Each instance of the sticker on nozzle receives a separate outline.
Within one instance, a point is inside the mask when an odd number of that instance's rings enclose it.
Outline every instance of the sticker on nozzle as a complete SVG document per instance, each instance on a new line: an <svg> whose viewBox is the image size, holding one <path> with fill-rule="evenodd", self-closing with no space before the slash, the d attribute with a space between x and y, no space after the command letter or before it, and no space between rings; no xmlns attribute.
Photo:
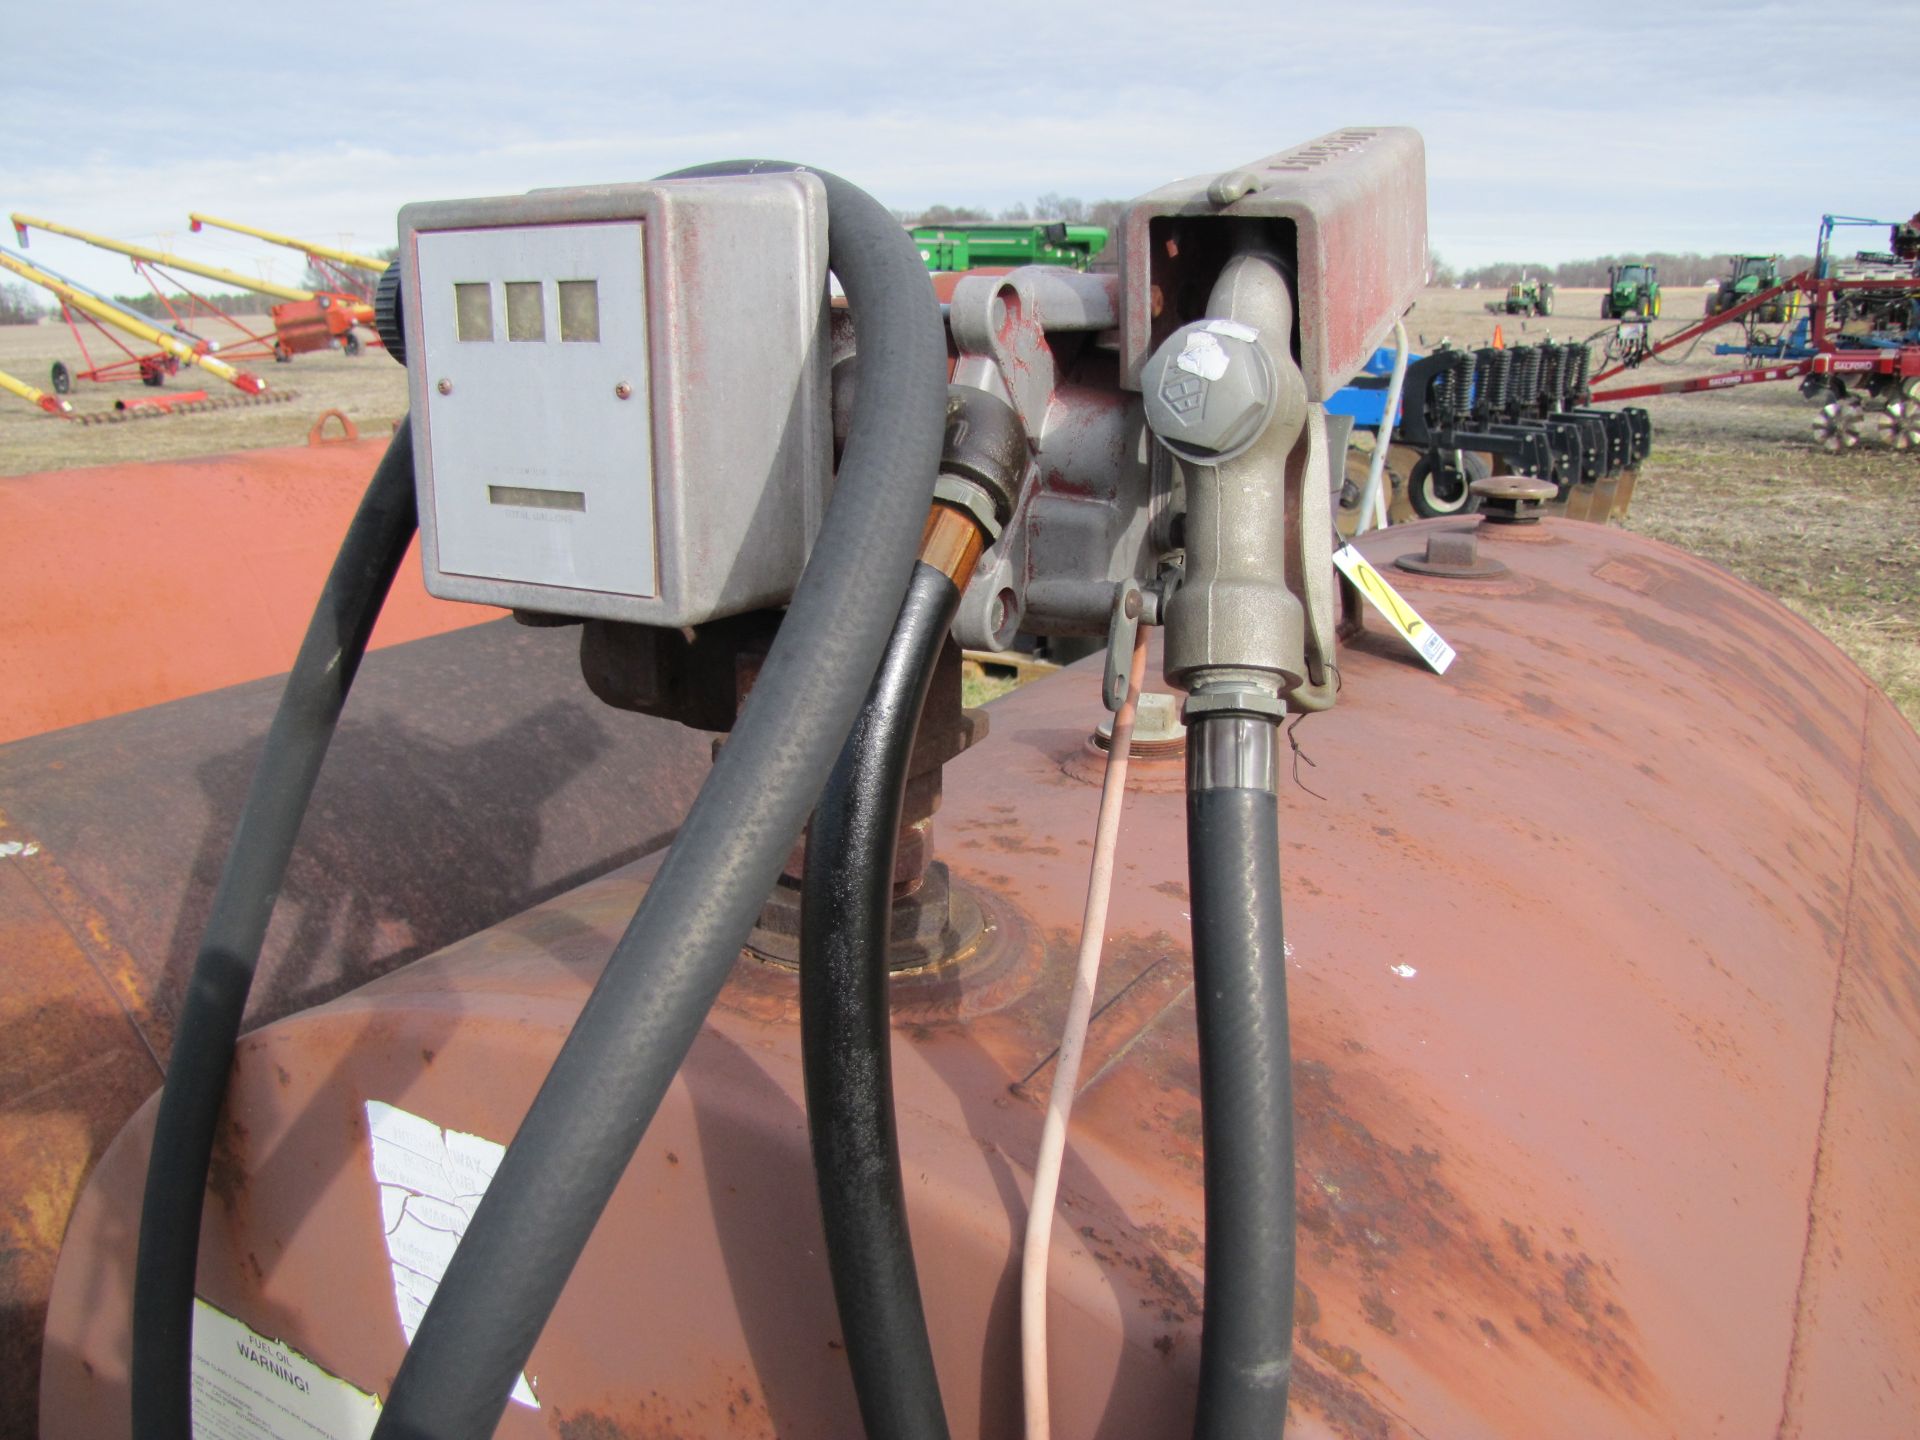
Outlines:
<svg viewBox="0 0 1920 1440"><path fill-rule="evenodd" d="M1175 357L1174 363L1177 368L1209 382L1220 380L1230 367L1230 360L1225 350L1214 336L1206 330L1191 332L1185 339L1181 353Z"/></svg>
<svg viewBox="0 0 1920 1440"><path fill-rule="evenodd" d="M368 1101L366 1107L374 1176L378 1185L383 1224L402 1330L409 1346L457 1247L505 1153L504 1145L447 1128L383 1102ZM524 1374L518 1378L510 1399L535 1410L540 1407Z"/></svg>
<svg viewBox="0 0 1920 1440"><path fill-rule="evenodd" d="M1350 543L1334 553L1332 559L1335 566L1385 618L1435 673L1444 674L1455 658L1456 652L1398 593L1376 569Z"/></svg>
<svg viewBox="0 0 1920 1440"><path fill-rule="evenodd" d="M289 1345L258 1333L239 1319L196 1297L192 1335L192 1434L195 1440L368 1440L380 1416L379 1398L328 1372Z"/></svg>

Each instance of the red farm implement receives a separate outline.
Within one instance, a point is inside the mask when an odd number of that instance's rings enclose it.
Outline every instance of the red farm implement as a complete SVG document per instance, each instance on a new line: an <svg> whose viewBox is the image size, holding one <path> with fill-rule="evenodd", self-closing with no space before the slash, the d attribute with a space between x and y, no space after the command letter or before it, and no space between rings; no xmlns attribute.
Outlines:
<svg viewBox="0 0 1920 1440"><path fill-rule="evenodd" d="M357 294L314 291L260 279L164 252L16 213L10 218L23 246L31 228L53 232L129 257L136 271L151 285L175 327L190 330L210 317L225 323L244 338L224 348L235 358L269 358L283 362L295 355L336 347L356 355L364 344L359 330L372 328L372 306ZM270 329L256 329L179 279L181 273L200 276L236 290L263 294L274 300Z"/></svg>
<svg viewBox="0 0 1920 1440"><path fill-rule="evenodd" d="M333 292L348 295L370 304L379 274L385 270L387 262L342 249L314 243L276 232L196 212L188 216L193 233L201 233L206 226L238 233L301 252L315 272L326 277Z"/></svg>
<svg viewBox="0 0 1920 1440"><path fill-rule="evenodd" d="M1869 429L1900 451L1920 448L1920 236L1911 224L1892 225L1893 248L1888 255L1861 255L1850 261L1831 259L1826 250L1837 217L1824 217L1817 266L1764 289L1655 343L1649 343L1646 321L1623 322L1614 340L1617 362L1594 377L1597 386L1723 326L1742 326L1745 344L1717 346L1715 353L1741 357L1742 367L1714 374L1594 389L1595 402L1725 390L1753 384L1798 380L1804 395L1822 406L1812 428L1821 445L1836 452L1854 447ZM1757 328L1766 316L1801 316L1787 329L1772 333Z"/></svg>
<svg viewBox="0 0 1920 1440"><path fill-rule="evenodd" d="M67 394L75 377L102 382L135 378L150 386L159 386L183 364L196 365L250 395L266 390L265 381L214 356L208 343L178 332L170 334L130 308L44 270L1 248L0 267L50 291L60 300L63 314L86 360L87 368L76 375L56 361L51 380L56 393ZM82 327L83 321L122 352L122 359L98 363L86 343ZM118 331L152 348L136 350L114 332Z"/></svg>

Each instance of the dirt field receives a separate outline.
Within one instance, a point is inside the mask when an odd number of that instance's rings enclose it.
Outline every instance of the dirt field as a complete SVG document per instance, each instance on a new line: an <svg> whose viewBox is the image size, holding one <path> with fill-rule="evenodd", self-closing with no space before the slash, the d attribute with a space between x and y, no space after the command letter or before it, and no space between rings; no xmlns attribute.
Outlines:
<svg viewBox="0 0 1920 1440"><path fill-rule="evenodd" d="M1829 634L1920 724L1920 458L1870 446L1834 457L1811 440L1812 410L1792 384L1768 384L1718 394L1651 399L1656 446L1636 490L1630 527L1697 551L1773 593ZM295 392L289 403L80 427L55 420L0 393L0 475L301 443L319 412L339 407L371 434L386 430L406 408L405 373L376 349L351 358L335 352L297 357L290 365L244 361L273 387ZM1409 333L1423 350L1446 338L1467 345L1487 343L1497 323L1511 342L1603 336L1598 290L1561 290L1551 318L1493 316L1484 308L1495 292L1431 290L1409 316ZM44 389L54 359L81 369L82 358L63 324L0 328L0 369ZM1668 288L1656 334L1671 333L1703 314L1704 290ZM1636 379L1672 378L1737 367L1702 344L1686 363L1643 367ZM136 382L112 385L76 384L75 408L88 412L111 411L114 398L154 395ZM206 389L211 397L239 394L212 377L186 371L168 380L167 391Z"/></svg>
<svg viewBox="0 0 1920 1440"><path fill-rule="evenodd" d="M0 393L0 474L18 474L91 465L171 458L303 443L315 418L330 407L342 410L368 434L383 432L406 411L406 373L376 347L350 358L337 350L300 355L284 365L267 358L231 360L232 364L265 380L273 392L291 392L285 403L251 405L199 414L151 417L83 426L57 420L9 394ZM64 322L46 322L36 326L0 326L0 370L50 393L50 365L60 360L77 374L87 364ZM78 414L111 414L115 401L205 390L209 399L243 399L242 392L219 378L185 365L159 389L148 389L134 378L106 385L76 380L70 398ZM126 359L122 352L89 328L82 328L87 348L100 365ZM244 336L216 323L200 331L220 342L222 354L246 343ZM271 327L266 317L244 317L264 331Z"/></svg>
<svg viewBox="0 0 1920 1440"><path fill-rule="evenodd" d="M1653 418L1655 447L1634 493L1630 528L1693 550L1774 594L1834 639L1920 726L1920 456L1869 445L1837 457L1818 448L1810 433L1815 411L1792 383L1775 383L1706 395L1659 397L1641 401ZM1593 339L1596 371L1609 322L1600 320L1600 290L1560 290L1552 317L1523 319L1486 313L1495 292L1430 290L1408 319L1409 334L1422 349L1448 338L1461 345L1486 344L1498 323L1511 342ZM1711 344L1736 336L1730 329L1709 336L1682 364L1649 363L1615 383L1647 383L1737 369L1738 358L1712 356ZM1666 287L1655 337L1676 332L1704 315L1705 289Z"/></svg>

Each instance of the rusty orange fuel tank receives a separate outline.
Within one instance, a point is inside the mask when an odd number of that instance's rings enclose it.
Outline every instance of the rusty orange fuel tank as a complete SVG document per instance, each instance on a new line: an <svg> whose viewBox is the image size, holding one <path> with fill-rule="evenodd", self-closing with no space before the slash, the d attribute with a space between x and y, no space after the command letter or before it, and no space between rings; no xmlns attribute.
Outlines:
<svg viewBox="0 0 1920 1440"><path fill-rule="evenodd" d="M44 1311L64 1227L91 1166L129 1117L158 1088L211 899L282 683L276 676L0 745L0 1094L0 1436L32 1435ZM710 739L682 727L601 706L580 685L576 630L530 629L500 620L390 647L368 655L321 777L264 951L247 1018L255 1026L329 998L668 843L707 767Z"/></svg>
<svg viewBox="0 0 1920 1440"><path fill-rule="evenodd" d="M1281 795L1297 1105L1300 1244L1293 1437L1883 1437L1912 1434L1920 1392L1920 738L1833 647L1770 599L1698 559L1616 530L1555 521L1488 541L1512 573L1483 583L1396 578L1460 654L1443 680L1377 631L1344 650L1339 707L1294 732L1312 767ZM644 859L243 1040L216 1155L199 1272L204 1312L234 1343L206 1360L203 1385L383 1394L404 1353L399 1301L427 1260L396 1240L426 1180L396 1171L393 1144L413 1142L471 1181L514 1129L653 869ZM859 1434L812 1198L791 972L743 957L539 1340L501 1437ZM938 849L993 921L975 954L895 983L895 1069L907 1191L937 1360L955 1435L1013 1437L1019 1428L1016 1260L1098 800L1079 760L1099 711L1097 674L1083 666L999 702L990 739L949 766ZM1201 1312L1200 1134L1178 761L1136 765L1100 997L1064 1177L1053 1281L1054 1414L1060 1436L1162 1437L1190 1430ZM148 1105L106 1153L68 1228L47 1329L42 1431L51 1440L125 1437L132 1244L153 1111ZM1419 547L1417 526L1366 541L1376 562Z"/></svg>
<svg viewBox="0 0 1920 1440"><path fill-rule="evenodd" d="M344 531L386 443L385 437L162 462L103 466L0 478L0 576L6 577L7 607L0 631L0 743L282 672L295 653ZM424 591L416 550L398 577L372 641L375 648L482 622L502 612L436 600Z"/></svg>

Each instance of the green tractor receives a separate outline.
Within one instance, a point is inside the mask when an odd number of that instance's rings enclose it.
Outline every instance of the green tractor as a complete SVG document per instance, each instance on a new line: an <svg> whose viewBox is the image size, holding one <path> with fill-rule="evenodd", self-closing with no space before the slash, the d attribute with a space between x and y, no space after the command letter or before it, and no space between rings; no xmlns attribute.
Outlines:
<svg viewBox="0 0 1920 1440"><path fill-rule="evenodd" d="M1707 297L1706 314L1710 316L1722 313L1753 298L1757 294L1780 284L1779 255L1744 255L1731 258L1731 273ZM1781 324L1789 320L1794 297L1781 294L1749 313L1761 324Z"/></svg>
<svg viewBox="0 0 1920 1440"><path fill-rule="evenodd" d="M910 228L928 270L937 272L964 271L980 267L1011 267L1023 265L1059 265L1085 271L1108 242L1108 231L1102 227L1043 221L1039 222L961 222L916 225Z"/></svg>
<svg viewBox="0 0 1920 1440"><path fill-rule="evenodd" d="M1601 311L1603 319L1626 318L1632 316L1655 318L1661 314L1661 294L1656 267L1638 263L1609 267L1608 293L1602 297Z"/></svg>
<svg viewBox="0 0 1920 1440"><path fill-rule="evenodd" d="M1538 316L1548 316L1552 314L1554 298L1554 286L1549 282L1528 278L1511 285L1507 293L1503 307L1506 314L1532 314Z"/></svg>

